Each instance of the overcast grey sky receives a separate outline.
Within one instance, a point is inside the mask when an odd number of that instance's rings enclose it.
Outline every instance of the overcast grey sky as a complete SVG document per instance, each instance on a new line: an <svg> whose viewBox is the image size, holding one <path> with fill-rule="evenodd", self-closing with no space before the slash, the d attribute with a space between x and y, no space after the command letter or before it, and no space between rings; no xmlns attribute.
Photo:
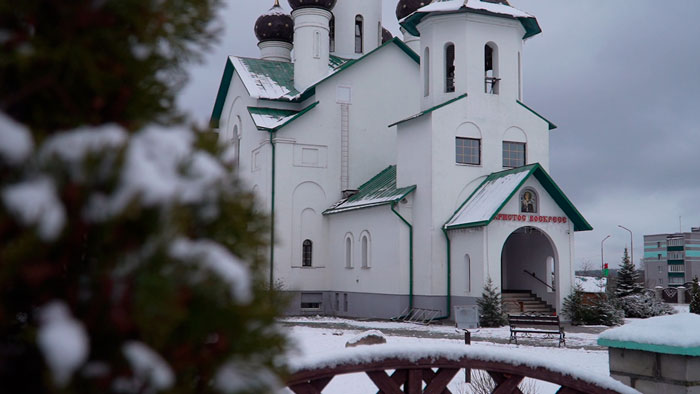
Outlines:
<svg viewBox="0 0 700 394"><path fill-rule="evenodd" d="M700 226L700 22L700 1L607 0L564 1L558 0L510 0L512 5L537 16L544 33L526 41L524 53L524 102L560 127L551 133L551 175L595 229L590 232L576 233L576 263L590 261L595 268L600 265L600 242L607 234L612 236L605 243L606 260L613 268L620 262L623 248L630 243L630 234L616 225L622 225L634 231L635 261L643 258L643 235L678 231L681 216L683 231L689 231L691 226ZM273 0L227 0L228 7L222 11L221 19L224 29L221 40L206 57L204 64L191 67L191 79L180 98L180 105L202 123L209 118L227 55L259 56L252 27L255 19L272 5ZM382 0L384 8L384 25L396 35L400 34L394 13L397 0ZM289 10L286 0L280 2Z"/></svg>

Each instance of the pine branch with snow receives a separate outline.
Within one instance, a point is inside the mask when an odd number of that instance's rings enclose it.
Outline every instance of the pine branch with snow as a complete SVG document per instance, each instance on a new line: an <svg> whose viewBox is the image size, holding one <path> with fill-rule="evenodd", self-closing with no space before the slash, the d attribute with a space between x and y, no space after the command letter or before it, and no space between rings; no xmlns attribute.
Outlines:
<svg viewBox="0 0 700 394"><path fill-rule="evenodd" d="M500 327L506 324L506 317L504 312L503 312L500 294L495 287L491 278L489 277L484 287L481 298L476 300L479 307L479 322L481 327Z"/></svg>
<svg viewBox="0 0 700 394"><path fill-rule="evenodd" d="M690 292L690 305L689 305L691 313L700 314L700 286L699 281L697 276L693 279L692 286Z"/></svg>

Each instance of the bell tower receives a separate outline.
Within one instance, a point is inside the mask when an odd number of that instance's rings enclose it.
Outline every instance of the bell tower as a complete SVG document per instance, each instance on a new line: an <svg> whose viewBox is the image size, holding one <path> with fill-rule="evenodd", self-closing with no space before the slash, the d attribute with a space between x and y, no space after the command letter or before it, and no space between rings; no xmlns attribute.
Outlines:
<svg viewBox="0 0 700 394"><path fill-rule="evenodd" d="M339 0L333 10L333 18L330 24L331 29L330 40L330 52L337 56L345 58L358 58L378 47L382 42L382 0Z"/></svg>

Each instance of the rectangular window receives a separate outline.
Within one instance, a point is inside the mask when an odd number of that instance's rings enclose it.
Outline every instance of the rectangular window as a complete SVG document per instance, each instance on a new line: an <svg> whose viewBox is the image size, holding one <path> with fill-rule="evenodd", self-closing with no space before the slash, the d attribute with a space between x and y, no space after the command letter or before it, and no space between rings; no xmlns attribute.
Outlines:
<svg viewBox="0 0 700 394"><path fill-rule="evenodd" d="M503 144L503 167L514 168L524 166L526 162L526 144L524 143L504 141Z"/></svg>
<svg viewBox="0 0 700 394"><path fill-rule="evenodd" d="M300 304L301 309L310 310L321 310L322 298L323 298L322 293L301 293L301 306Z"/></svg>
<svg viewBox="0 0 700 394"><path fill-rule="evenodd" d="M456 137L456 163L461 164L465 164L480 165L480 156L481 150L480 143L480 139L466 138L460 137Z"/></svg>

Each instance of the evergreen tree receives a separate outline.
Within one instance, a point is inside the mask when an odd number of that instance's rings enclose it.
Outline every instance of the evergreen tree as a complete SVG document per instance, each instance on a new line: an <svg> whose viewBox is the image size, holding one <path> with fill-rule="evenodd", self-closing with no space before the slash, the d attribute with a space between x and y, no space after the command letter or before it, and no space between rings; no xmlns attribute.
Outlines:
<svg viewBox="0 0 700 394"><path fill-rule="evenodd" d="M690 294L690 313L700 314L700 286L697 275L693 280L691 289Z"/></svg>
<svg viewBox="0 0 700 394"><path fill-rule="evenodd" d="M179 116L173 105L183 66L209 44L213 33L208 20L216 13L219 0L78 0L0 2L0 215L0 391L11 393L151 393L268 392L281 365L279 356L286 348L284 336L272 326L284 300L267 290L265 264L259 251L267 249L267 219L259 213L253 196L240 188L224 149L205 136L173 123ZM167 129L152 124L172 123Z"/></svg>
<svg viewBox="0 0 700 394"><path fill-rule="evenodd" d="M635 294L640 294L644 289L641 283L639 283L639 275L633 262L631 262L629 256L627 248L625 248L621 266L617 273L615 292L616 297L623 297Z"/></svg>
<svg viewBox="0 0 700 394"><path fill-rule="evenodd" d="M583 302L583 289L579 283L574 287L574 291L564 299L563 306L563 314L569 319L573 325L585 324L587 320L585 314L585 308Z"/></svg>
<svg viewBox="0 0 700 394"><path fill-rule="evenodd" d="M490 277L489 277L484 287L481 299L476 300L480 313L479 317L480 327L500 327L506 324L507 320L504 311L503 313L501 298Z"/></svg>

